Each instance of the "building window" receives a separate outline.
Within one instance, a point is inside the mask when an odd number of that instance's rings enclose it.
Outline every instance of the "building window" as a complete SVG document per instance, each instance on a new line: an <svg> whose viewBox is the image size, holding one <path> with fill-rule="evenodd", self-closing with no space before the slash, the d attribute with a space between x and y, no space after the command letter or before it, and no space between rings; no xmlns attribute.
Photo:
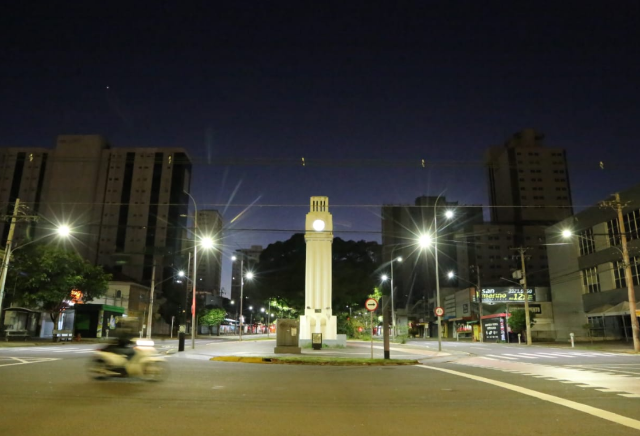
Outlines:
<svg viewBox="0 0 640 436"><path fill-rule="evenodd" d="M116 293L116 298L122 298L122 292L121 290L117 290Z"/></svg>
<svg viewBox="0 0 640 436"><path fill-rule="evenodd" d="M581 231L578 236L579 240L579 250L580 256L584 256L595 252L595 242L593 238L593 229L589 227L589 229Z"/></svg>
<svg viewBox="0 0 640 436"><path fill-rule="evenodd" d="M600 286L599 279L596 267L593 267L582 270L584 290L585 293L600 293Z"/></svg>
<svg viewBox="0 0 640 436"><path fill-rule="evenodd" d="M616 261L614 271L615 283L616 289L621 288L627 288L626 281L624 263L620 261ZM640 258L636 257L632 257L630 260L632 279L634 286L640 286L640 267L639 262Z"/></svg>
<svg viewBox="0 0 640 436"><path fill-rule="evenodd" d="M616 246L621 243L619 226L618 225L618 220L614 219L607 222L607 227L609 243L610 246Z"/></svg>
<svg viewBox="0 0 640 436"><path fill-rule="evenodd" d="M625 232L628 240L638 239L640 223L640 210L634 210L634 211L627 213L624 217Z"/></svg>

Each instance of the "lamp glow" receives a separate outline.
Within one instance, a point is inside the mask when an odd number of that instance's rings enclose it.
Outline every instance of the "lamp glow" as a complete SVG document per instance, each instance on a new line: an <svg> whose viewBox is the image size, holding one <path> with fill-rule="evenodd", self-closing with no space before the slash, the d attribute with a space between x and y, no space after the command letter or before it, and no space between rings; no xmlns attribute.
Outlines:
<svg viewBox="0 0 640 436"><path fill-rule="evenodd" d="M312 225L315 231L320 231L324 230L325 226L325 224L323 220L318 219L314 221Z"/></svg>
<svg viewBox="0 0 640 436"><path fill-rule="evenodd" d="M420 236L418 241L421 248L429 247L432 243L432 238L431 236L427 234L424 234Z"/></svg>

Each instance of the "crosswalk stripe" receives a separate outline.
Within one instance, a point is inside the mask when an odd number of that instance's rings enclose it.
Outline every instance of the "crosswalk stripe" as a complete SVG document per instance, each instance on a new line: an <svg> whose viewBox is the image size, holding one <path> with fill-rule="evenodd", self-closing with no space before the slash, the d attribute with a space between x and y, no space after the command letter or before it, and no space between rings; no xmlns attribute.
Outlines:
<svg viewBox="0 0 640 436"><path fill-rule="evenodd" d="M493 357L496 358L512 360L517 360L516 358L504 356L505 355L498 355L488 354L487 356Z"/></svg>
<svg viewBox="0 0 640 436"><path fill-rule="evenodd" d="M502 354L505 356L511 356L517 358L534 359L538 358L536 357L532 357L526 356L519 354Z"/></svg>
<svg viewBox="0 0 640 436"><path fill-rule="evenodd" d="M530 353L522 353L520 354L531 356L539 357L544 358L548 358L555 359L558 357L546 355L543 353L532 354Z"/></svg>

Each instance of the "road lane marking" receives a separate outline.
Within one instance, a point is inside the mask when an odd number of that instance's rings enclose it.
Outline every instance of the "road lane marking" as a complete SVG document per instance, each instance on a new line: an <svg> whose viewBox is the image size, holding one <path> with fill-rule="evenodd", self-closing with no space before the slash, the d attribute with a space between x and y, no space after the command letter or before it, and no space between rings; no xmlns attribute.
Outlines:
<svg viewBox="0 0 640 436"><path fill-rule="evenodd" d="M537 354L525 353L520 353L524 356L533 356L536 358L540 357L543 358L550 358L554 359L558 357L547 356L541 353Z"/></svg>
<svg viewBox="0 0 640 436"><path fill-rule="evenodd" d="M497 355L490 354L486 355L488 356L501 359L516 360L518 360L517 359L513 357L509 357L502 355Z"/></svg>
<svg viewBox="0 0 640 436"><path fill-rule="evenodd" d="M470 374L468 374L453 370L424 365L417 365L417 367L443 372L462 377L489 384L526 395L585 413L603 419L638 430L640 430L640 421L611 412L559 397L547 394L530 389L507 383Z"/></svg>
<svg viewBox="0 0 640 436"><path fill-rule="evenodd" d="M531 357L525 356L521 354L503 354L506 356L511 356L517 358L533 359L537 359L537 357Z"/></svg>
<svg viewBox="0 0 640 436"><path fill-rule="evenodd" d="M62 359L56 358L33 358L7 357L4 359L12 359L8 361L12 363L3 363L0 360L0 367L20 365L35 363L55 361Z"/></svg>

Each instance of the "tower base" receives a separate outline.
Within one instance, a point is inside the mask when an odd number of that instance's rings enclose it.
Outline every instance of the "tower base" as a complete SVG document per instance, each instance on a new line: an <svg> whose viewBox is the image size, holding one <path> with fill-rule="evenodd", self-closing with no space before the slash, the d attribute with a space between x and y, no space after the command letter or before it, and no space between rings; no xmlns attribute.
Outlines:
<svg viewBox="0 0 640 436"><path fill-rule="evenodd" d="M311 333L321 333L323 341L328 340L333 340L337 339L337 320L336 316L320 313L308 313L300 317L300 340L311 340Z"/></svg>

